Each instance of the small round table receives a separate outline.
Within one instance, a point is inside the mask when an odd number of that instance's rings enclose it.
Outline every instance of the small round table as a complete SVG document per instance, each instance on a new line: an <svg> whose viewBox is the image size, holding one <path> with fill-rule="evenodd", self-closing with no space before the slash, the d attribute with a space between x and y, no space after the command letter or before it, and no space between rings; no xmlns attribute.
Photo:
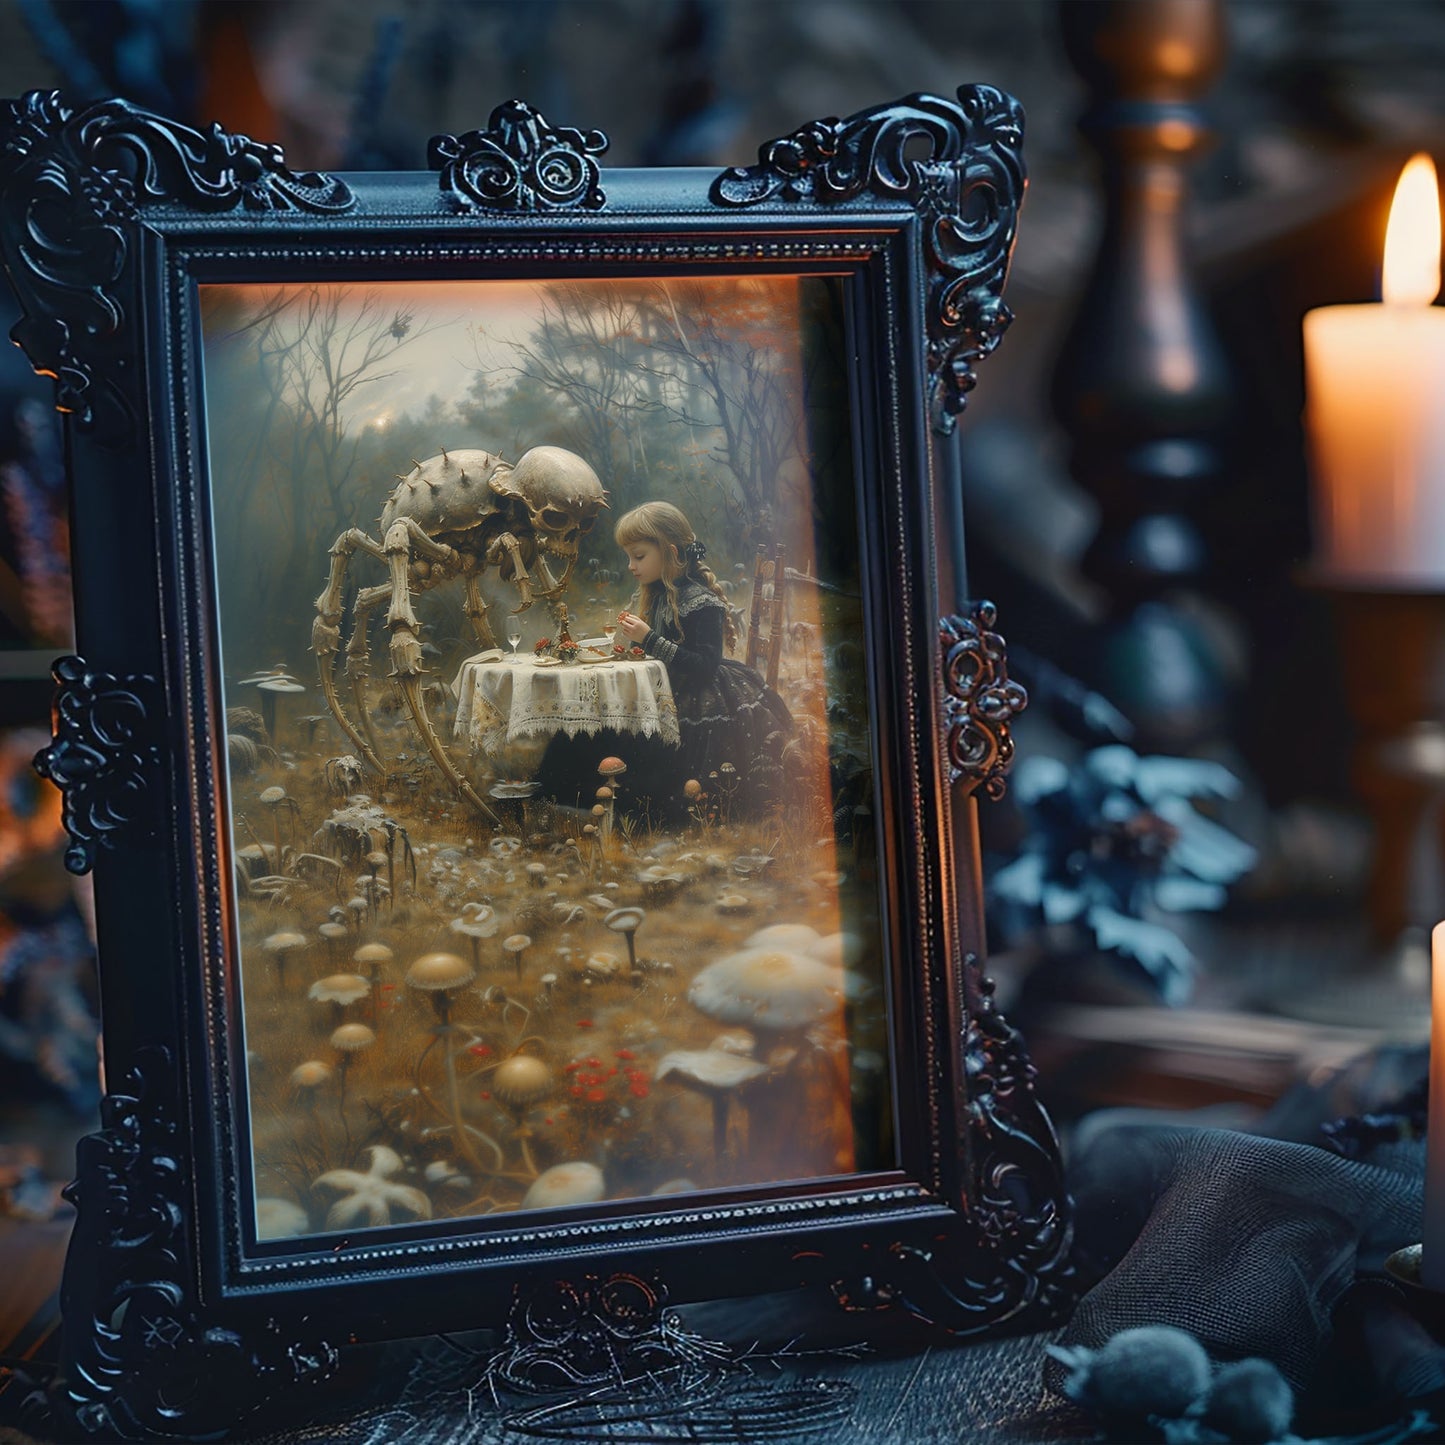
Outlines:
<svg viewBox="0 0 1445 1445"><path fill-rule="evenodd" d="M464 662L452 687L458 701L454 733L473 747L494 755L516 741L562 733L571 738L609 728L678 745L679 735L676 708L665 666L654 659L566 663L553 666L541 665L534 658L473 660Z"/></svg>

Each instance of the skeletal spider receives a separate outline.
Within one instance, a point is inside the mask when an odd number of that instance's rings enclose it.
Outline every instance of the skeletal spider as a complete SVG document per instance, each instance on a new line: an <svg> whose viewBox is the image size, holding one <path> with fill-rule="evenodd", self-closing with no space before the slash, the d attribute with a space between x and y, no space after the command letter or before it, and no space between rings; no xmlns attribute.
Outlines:
<svg viewBox="0 0 1445 1445"><path fill-rule="evenodd" d="M538 597L548 600L565 620L562 598L577 561L579 546L608 502L594 470L580 457L560 447L540 446L528 450L515 465L483 450L443 451L399 476L379 519L380 543L358 528L347 529L332 545L328 585L317 600L312 640L325 702L366 765L379 775L386 774L364 689L370 670L369 630L375 614L385 603L391 671L418 734L453 789L487 819L497 820L470 782L458 772L430 721L423 693L423 641L411 597L457 579L465 583L464 611L482 648L496 647L479 581L487 566L495 566L501 579L516 586L520 600L515 613L529 608ZM348 717L338 698L334 673L346 580L352 556L360 550L387 566L389 582L359 588L352 610L353 626L344 652L358 719ZM548 569L548 555L566 564L560 581ZM543 586L535 589L529 567L535 565Z"/></svg>

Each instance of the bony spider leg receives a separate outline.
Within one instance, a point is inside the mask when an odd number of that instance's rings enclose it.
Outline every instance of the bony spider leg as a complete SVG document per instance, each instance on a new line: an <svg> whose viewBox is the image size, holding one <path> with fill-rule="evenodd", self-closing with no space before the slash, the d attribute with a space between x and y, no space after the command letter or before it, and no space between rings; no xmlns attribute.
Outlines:
<svg viewBox="0 0 1445 1445"><path fill-rule="evenodd" d="M534 599L530 576L522 559L520 544L511 532L502 532L491 544L487 552L488 561L495 565L499 565L504 552L510 556L513 568L513 581L517 588L521 600L513 612L518 613L532 607Z"/></svg>
<svg viewBox="0 0 1445 1445"><path fill-rule="evenodd" d="M391 600L386 619L391 635L392 676L401 691L416 730L429 754L453 789L493 824L501 823L470 783L457 770L434 729L421 694L423 670L419 625L410 601L410 564L413 550L452 574L461 567L461 557L454 549L434 541L409 517L395 522L387 532L384 547L391 574Z"/></svg>
<svg viewBox="0 0 1445 1445"><path fill-rule="evenodd" d="M487 605L481 590L481 573L474 567L467 572L465 580L465 598L463 610L468 619L478 643L484 650L495 648L498 644L489 623Z"/></svg>
<svg viewBox="0 0 1445 1445"><path fill-rule="evenodd" d="M330 566L327 585L316 601L316 617L313 623L312 647L317 659L319 684L328 708L358 752L377 773L384 773L376 749L344 712L337 694L334 672L336 655L340 647L340 623L345 583L352 556L359 550L385 561L384 549L359 529L352 528L340 535L330 550ZM348 670L354 673L355 635L348 646ZM361 651L364 668L365 640L363 635Z"/></svg>

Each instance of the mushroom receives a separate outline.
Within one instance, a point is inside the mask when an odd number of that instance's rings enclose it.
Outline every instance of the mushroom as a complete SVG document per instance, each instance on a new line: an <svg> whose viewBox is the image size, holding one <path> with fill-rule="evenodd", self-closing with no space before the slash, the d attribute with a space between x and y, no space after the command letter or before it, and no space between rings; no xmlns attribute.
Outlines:
<svg viewBox="0 0 1445 1445"><path fill-rule="evenodd" d="M331 1079L333 1071L329 1065L317 1060L309 1060L299 1065L292 1071L289 1081L301 1107L310 1112L314 1111L317 1093Z"/></svg>
<svg viewBox="0 0 1445 1445"><path fill-rule="evenodd" d="M265 939L262 946L272 957L279 989L284 989L286 964L290 954L306 947L308 941L304 934L293 931L283 931L271 935Z"/></svg>
<svg viewBox="0 0 1445 1445"><path fill-rule="evenodd" d="M284 665L279 664L270 670L242 680L240 685L256 685L260 694L263 720L266 732L274 746L277 739L276 720L278 695L283 694L297 694L306 692L306 688L287 672Z"/></svg>
<svg viewBox="0 0 1445 1445"><path fill-rule="evenodd" d="M337 1071L339 1083L338 1098L338 1113L346 1129L346 1123L344 1109L347 1073L355 1056L376 1043L376 1035L368 1026L358 1023L348 1023L336 1028L330 1038L331 1046L337 1051L338 1059Z"/></svg>
<svg viewBox="0 0 1445 1445"><path fill-rule="evenodd" d="M660 864L655 864L639 871L637 878L647 892L655 897L665 897L687 881L683 875Z"/></svg>
<svg viewBox="0 0 1445 1445"><path fill-rule="evenodd" d="M453 1030L450 1015L451 995L470 985L476 976L474 970L460 956L443 952L433 952L421 956L412 963L406 974L407 986L429 996L438 1021L431 1041L418 1059L415 1071L418 1090L422 1089L421 1070L427 1055L439 1042L442 1046L448 1090L449 1115L459 1147L474 1166L480 1167L480 1162L471 1143L462 1115L455 1063L450 1036Z"/></svg>
<svg viewBox="0 0 1445 1445"><path fill-rule="evenodd" d="M621 960L611 952L599 951L588 955L584 965L584 972L589 982L592 978L607 979L617 976L621 970Z"/></svg>
<svg viewBox="0 0 1445 1445"><path fill-rule="evenodd" d="M464 905L460 916L449 923L451 930L470 939L473 965L474 969L480 969L480 940L494 937L500 926L494 909L485 904L473 902Z"/></svg>
<svg viewBox="0 0 1445 1445"><path fill-rule="evenodd" d="M517 979L521 980L523 972L525 950L531 946L532 941L531 937L525 934L518 933L509 936L503 942L502 947L505 952L513 955Z"/></svg>
<svg viewBox="0 0 1445 1445"><path fill-rule="evenodd" d="M529 1054L514 1054L496 1067L491 1079L491 1092L513 1115L517 1128L517 1135L525 1166L533 1177L538 1174L529 1149L530 1130L525 1123L525 1112L553 1092L555 1085L554 1075L545 1062Z"/></svg>
<svg viewBox="0 0 1445 1445"><path fill-rule="evenodd" d="M258 797L260 802L271 813L275 851L275 872L282 872L283 858L281 838L280 811L284 808L289 810L293 819L299 811L299 807L295 800L290 798L282 787L273 785L263 790Z"/></svg>
<svg viewBox="0 0 1445 1445"><path fill-rule="evenodd" d="M645 911L639 907L631 906L612 909L603 919L604 925L610 930L623 933L627 943L630 971L635 973L637 969L637 961L635 949L635 933L645 919Z"/></svg>
<svg viewBox="0 0 1445 1445"><path fill-rule="evenodd" d="M552 993L559 978L555 972L549 972L544 974L538 979L539 995L539 1003L543 1002L550 1003Z"/></svg>
<svg viewBox="0 0 1445 1445"><path fill-rule="evenodd" d="M355 930L360 933L363 917L370 911L370 903L366 897L354 896L347 900L345 907L351 913Z"/></svg>
<svg viewBox="0 0 1445 1445"><path fill-rule="evenodd" d="M393 952L388 946L380 943L369 943L358 948L353 955L353 961L367 969L366 975L371 995L372 1026L377 1027L380 1011L380 996L383 966L393 960Z"/></svg>
<svg viewBox="0 0 1445 1445"><path fill-rule="evenodd" d="M332 921L320 925L317 931L320 936L327 941L329 960L333 965L338 962L337 954L343 940L349 937L350 931L345 924Z"/></svg>
<svg viewBox="0 0 1445 1445"><path fill-rule="evenodd" d="M424 1192L414 1187L391 1182L391 1177L402 1170L402 1160L393 1150L383 1145L373 1145L369 1147L371 1162L367 1173L344 1169L330 1171L315 1180L313 1188L338 1191L342 1196L330 1208L326 1222L329 1229L343 1229L363 1216L369 1226L376 1227L391 1223L392 1211L398 1209L412 1217L426 1220L431 1217L431 1204Z"/></svg>
<svg viewBox="0 0 1445 1445"><path fill-rule="evenodd" d="M802 952L810 952L820 939L815 929L803 924L775 924L755 932L745 941L744 948L777 948Z"/></svg>
<svg viewBox="0 0 1445 1445"><path fill-rule="evenodd" d="M605 784L596 790L595 796L596 802L592 810L594 815L601 813L602 819L601 827L604 846L610 841L614 819L614 790Z"/></svg>
<svg viewBox="0 0 1445 1445"><path fill-rule="evenodd" d="M470 1178L457 1169L450 1161L436 1160L425 1166L424 1175L427 1183L440 1187L469 1188L471 1184Z"/></svg>
<svg viewBox="0 0 1445 1445"><path fill-rule="evenodd" d="M725 915L737 915L749 911L753 906L750 898L741 892L729 891L718 895L715 901L717 911Z"/></svg>
<svg viewBox="0 0 1445 1445"><path fill-rule="evenodd" d="M345 1007L367 995L370 987L367 979L354 974L341 973L328 976L313 983L308 992L308 997L314 1000L328 1002L332 1005L334 1023L338 1028L343 1024Z"/></svg>
<svg viewBox="0 0 1445 1445"><path fill-rule="evenodd" d="M525 865L524 871L533 887L540 888L544 885L548 869L544 863L534 861Z"/></svg>
<svg viewBox="0 0 1445 1445"><path fill-rule="evenodd" d="M603 1174L595 1165L581 1160L552 1166L534 1180L522 1202L521 1208L544 1209L597 1202L605 1196L605 1183Z"/></svg>
<svg viewBox="0 0 1445 1445"><path fill-rule="evenodd" d="M714 1153L719 1162L726 1151L728 1107L734 1092L742 1085L767 1074L767 1065L723 1049L709 1048L695 1051L673 1051L664 1056L657 1068L655 1077L659 1082L670 1076L709 1100L712 1108Z"/></svg>
<svg viewBox="0 0 1445 1445"><path fill-rule="evenodd" d="M762 1031L797 1032L835 1013L843 1003L842 982L837 971L815 958L779 948L747 948L703 968L694 978L688 994L689 1001L707 1016L728 1025L741 1025Z"/></svg>
<svg viewBox="0 0 1445 1445"><path fill-rule="evenodd" d="M831 1158L846 1103L846 1088L841 1099L836 1069L830 1060L825 1066L818 1049L805 1047L807 1031L824 1020L836 1016L845 1004L842 972L811 956L778 948L750 948L708 965L693 978L688 1000L704 1014L722 1023L772 1035L771 1061L776 1065L776 1085L768 1090L767 1109L753 1111L748 1145L759 1167L794 1168L811 1153L825 1150ZM838 1106L829 1110L824 1095Z"/></svg>
<svg viewBox="0 0 1445 1445"><path fill-rule="evenodd" d="M292 1201L270 1197L261 1197L256 1199L255 1220L257 1240L267 1240L289 1237L308 1232L310 1225L306 1211Z"/></svg>

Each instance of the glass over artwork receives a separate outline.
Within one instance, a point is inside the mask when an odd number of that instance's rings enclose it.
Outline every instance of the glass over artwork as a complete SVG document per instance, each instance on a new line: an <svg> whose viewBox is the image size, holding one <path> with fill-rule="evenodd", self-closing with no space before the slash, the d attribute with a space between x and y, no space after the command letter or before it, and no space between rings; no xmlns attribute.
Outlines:
<svg viewBox="0 0 1445 1445"><path fill-rule="evenodd" d="M264 1239L852 1174L894 1165L865 638L839 284L830 277L734 277L626 281L202 287L207 425L256 1231Z"/></svg>

